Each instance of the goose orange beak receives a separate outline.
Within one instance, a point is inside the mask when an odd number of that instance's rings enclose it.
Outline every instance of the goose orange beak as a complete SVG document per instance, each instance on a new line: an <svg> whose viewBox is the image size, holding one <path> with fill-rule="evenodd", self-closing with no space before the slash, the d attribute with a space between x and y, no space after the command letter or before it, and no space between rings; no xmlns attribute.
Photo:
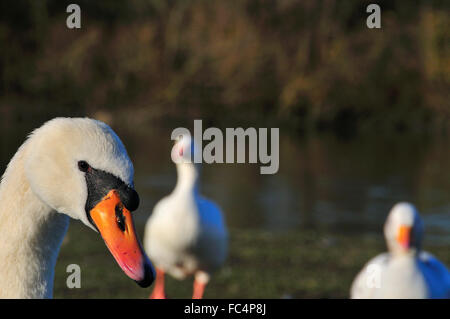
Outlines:
<svg viewBox="0 0 450 319"><path fill-rule="evenodd" d="M409 248L410 244L410 239L411 227L409 226L401 225L399 228L399 230L397 236L397 241L402 247L406 249Z"/></svg>
<svg viewBox="0 0 450 319"><path fill-rule="evenodd" d="M137 282L142 287L147 287L154 281L154 270L139 241L136 235L134 224L130 211L125 208L121 201L117 191L111 190L90 212L90 217L100 233L106 245L117 262L126 275Z"/></svg>

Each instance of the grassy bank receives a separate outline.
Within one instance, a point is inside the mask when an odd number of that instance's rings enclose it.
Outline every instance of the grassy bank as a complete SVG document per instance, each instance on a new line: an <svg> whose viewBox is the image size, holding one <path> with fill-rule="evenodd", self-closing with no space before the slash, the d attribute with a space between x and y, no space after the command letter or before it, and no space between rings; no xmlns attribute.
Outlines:
<svg viewBox="0 0 450 319"><path fill-rule="evenodd" d="M230 254L225 266L216 273L206 291L205 298L347 298L352 280L368 259L385 250L383 239L379 236L358 236L342 234L331 234L306 230L283 233L273 233L262 231L232 229L230 235ZM55 298L147 298L152 288L142 289L123 274L107 250L99 236L77 222L72 222L67 239L61 250L57 265L55 280ZM180 282L168 277L167 282L167 293L170 298L191 298L192 280ZM65 283L68 275L65 271L67 265L74 263L81 266L81 289L68 289ZM446 246L433 247L425 245L426 249L433 253L445 263L450 265L450 255Z"/></svg>

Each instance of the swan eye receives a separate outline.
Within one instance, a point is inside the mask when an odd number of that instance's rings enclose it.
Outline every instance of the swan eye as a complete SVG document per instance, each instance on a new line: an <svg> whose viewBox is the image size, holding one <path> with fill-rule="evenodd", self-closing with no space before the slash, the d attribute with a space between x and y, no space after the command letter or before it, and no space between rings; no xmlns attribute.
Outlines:
<svg viewBox="0 0 450 319"><path fill-rule="evenodd" d="M90 166L89 165L86 161L80 161L79 160L78 165L79 170L83 172L87 172Z"/></svg>

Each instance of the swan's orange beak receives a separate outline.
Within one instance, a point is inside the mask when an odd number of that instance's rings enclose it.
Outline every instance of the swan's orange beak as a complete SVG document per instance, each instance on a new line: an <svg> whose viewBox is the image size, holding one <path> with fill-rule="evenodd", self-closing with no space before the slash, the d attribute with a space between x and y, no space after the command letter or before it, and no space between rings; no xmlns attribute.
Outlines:
<svg viewBox="0 0 450 319"><path fill-rule="evenodd" d="M125 273L142 287L147 287L154 281L154 270L143 249L136 235L133 220L130 211L125 208L122 203L118 194L115 190L111 190L90 212L90 216L105 242L108 248L119 265Z"/></svg>
<svg viewBox="0 0 450 319"><path fill-rule="evenodd" d="M409 226L401 225L399 228L399 230L397 236L397 241L403 248L408 249L410 244L410 237L411 229L413 229Z"/></svg>

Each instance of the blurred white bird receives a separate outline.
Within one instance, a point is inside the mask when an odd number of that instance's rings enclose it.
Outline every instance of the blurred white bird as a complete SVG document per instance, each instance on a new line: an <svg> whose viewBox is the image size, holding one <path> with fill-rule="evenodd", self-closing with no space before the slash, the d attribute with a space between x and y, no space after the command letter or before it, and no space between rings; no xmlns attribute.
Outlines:
<svg viewBox="0 0 450 319"><path fill-rule="evenodd" d="M384 227L384 232L389 252L378 255L368 262L355 279L351 288L351 298L358 299L362 298L403 299L450 298L450 274L446 267L437 259L429 253L421 251L421 246L423 231L423 223L416 208L410 203L403 202L395 205L390 212Z"/></svg>
<svg viewBox="0 0 450 319"><path fill-rule="evenodd" d="M144 239L144 246L156 268L157 275L154 289L150 297L155 299L166 298L164 287L164 275L167 273L179 280L194 274L193 299L202 299L205 288L210 278L210 273L222 265L226 257L227 249L227 232L223 216L218 206L213 202L200 196L198 191L199 185L199 165L193 163L190 155L200 151L195 146L190 136L186 135L181 135L176 142L172 150L172 158L176 165L178 178L176 186L172 193L158 202L146 224Z"/></svg>

